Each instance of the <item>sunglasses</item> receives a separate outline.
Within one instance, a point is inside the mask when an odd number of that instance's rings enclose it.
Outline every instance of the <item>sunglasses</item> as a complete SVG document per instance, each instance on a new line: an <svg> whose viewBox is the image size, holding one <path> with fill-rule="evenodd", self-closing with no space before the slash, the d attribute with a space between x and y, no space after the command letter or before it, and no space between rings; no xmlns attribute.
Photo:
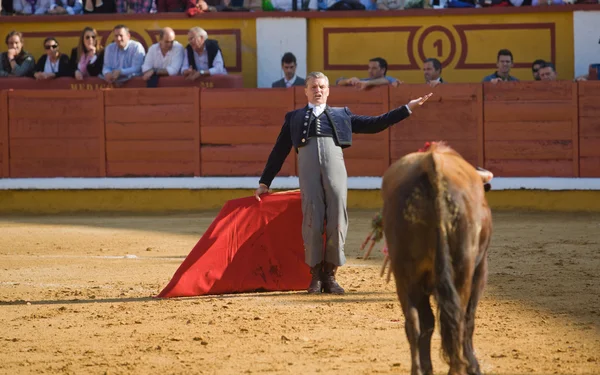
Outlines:
<svg viewBox="0 0 600 375"><path fill-rule="evenodd" d="M93 39L95 40L96 39L96 35L86 35L85 38L86 40Z"/></svg>
<svg viewBox="0 0 600 375"><path fill-rule="evenodd" d="M54 49L58 48L58 45L56 44L52 44L54 45L46 45L43 47L47 50Z"/></svg>

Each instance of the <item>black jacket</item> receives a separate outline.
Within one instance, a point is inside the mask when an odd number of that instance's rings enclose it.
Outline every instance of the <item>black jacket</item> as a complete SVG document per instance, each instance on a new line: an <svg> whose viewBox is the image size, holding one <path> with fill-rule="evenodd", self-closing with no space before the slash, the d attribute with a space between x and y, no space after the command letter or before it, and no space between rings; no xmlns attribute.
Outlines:
<svg viewBox="0 0 600 375"><path fill-rule="evenodd" d="M410 115L408 109L405 105L379 116L365 116L352 114L347 107L326 107L325 112L334 130L334 138L336 145L345 148L350 147L352 143L352 133L377 133L406 118ZM281 168L292 147L296 149L305 145L308 140L306 135L310 133L309 124L304 119L309 106L286 113L283 126L269 157L259 182L269 186L274 178Z"/></svg>
<svg viewBox="0 0 600 375"><path fill-rule="evenodd" d="M212 68L214 60L217 54L221 50L219 46L218 41L210 39L205 40L205 46L208 56L208 62L209 68ZM186 47L188 60L189 65L192 69L197 71L198 69L195 62L193 49L189 43ZM224 56L222 60L224 61ZM222 56L222 51L221 54Z"/></svg>
<svg viewBox="0 0 600 375"><path fill-rule="evenodd" d="M88 75L94 77L98 76L102 73L104 54L104 48L97 56L95 63L88 63L87 67ZM71 54L69 63L74 74L78 70L78 66L79 60L77 54L77 48L72 48Z"/></svg>
<svg viewBox="0 0 600 375"><path fill-rule="evenodd" d="M74 77L74 72L71 68L68 56L64 54L60 54L59 59L58 72L55 73L57 78L60 77ZM48 58L48 55L44 55L36 62L35 72L44 72L45 64Z"/></svg>

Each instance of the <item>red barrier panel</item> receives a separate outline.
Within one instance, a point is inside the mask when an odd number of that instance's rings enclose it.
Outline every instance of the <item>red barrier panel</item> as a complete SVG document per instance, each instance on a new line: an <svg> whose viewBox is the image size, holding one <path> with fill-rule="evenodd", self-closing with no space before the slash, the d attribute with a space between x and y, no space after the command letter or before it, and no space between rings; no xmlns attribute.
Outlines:
<svg viewBox="0 0 600 375"><path fill-rule="evenodd" d="M107 176L187 176L200 175L199 128L199 90L195 88L157 88L153 89L105 90L107 170Z"/></svg>
<svg viewBox="0 0 600 375"><path fill-rule="evenodd" d="M82 92L58 91L37 91L22 90L9 92L8 103L9 115L10 177L105 177L104 146L104 112L103 93L99 91Z"/></svg>
<svg viewBox="0 0 600 375"><path fill-rule="evenodd" d="M374 134L352 134L352 147L344 149L344 155L348 176L381 176L389 166L389 130ZM348 87L331 87L328 104L333 107L348 107L352 113L360 115L370 115L374 116L382 114L388 111L388 98L389 92L387 86L380 86L366 91L362 91ZM307 105L307 99L303 87L295 87L295 108L302 108Z"/></svg>
<svg viewBox="0 0 600 375"><path fill-rule="evenodd" d="M279 89L249 89L227 90L216 89L201 91L201 148L202 176L260 176L283 124L285 115L288 111L293 110L294 101L293 90ZM283 176L295 175L296 165L295 151L292 149L278 175Z"/></svg>
<svg viewBox="0 0 600 375"><path fill-rule="evenodd" d="M146 88L146 82L140 77L133 78L119 87L108 83L101 78L91 77L81 81L71 78L64 77L51 80L45 80L39 81L32 78L10 78L2 77L0 80L0 90L7 89L22 90L20 89L35 90L56 90L60 89L71 90L97 90L111 88ZM189 87L212 88L243 88L243 77L240 75L220 75L218 76L209 77L196 81L190 81L181 76L161 77L158 82L158 87Z"/></svg>
<svg viewBox="0 0 600 375"><path fill-rule="evenodd" d="M406 104L411 100L433 92L434 94L424 105L417 109L410 117L391 128L391 158L392 162L409 153L414 152L423 146L424 142L444 140L457 151L469 162L474 165L483 166L482 131L482 97L480 84L441 84L433 88L427 85L402 85L397 88L390 88L390 109Z"/></svg>
<svg viewBox="0 0 600 375"><path fill-rule="evenodd" d="M579 128L580 150L580 177L600 177L600 81L590 81L588 82L579 82Z"/></svg>
<svg viewBox="0 0 600 375"><path fill-rule="evenodd" d="M10 176L9 171L9 149L8 126L8 91L0 91L0 178L5 178Z"/></svg>

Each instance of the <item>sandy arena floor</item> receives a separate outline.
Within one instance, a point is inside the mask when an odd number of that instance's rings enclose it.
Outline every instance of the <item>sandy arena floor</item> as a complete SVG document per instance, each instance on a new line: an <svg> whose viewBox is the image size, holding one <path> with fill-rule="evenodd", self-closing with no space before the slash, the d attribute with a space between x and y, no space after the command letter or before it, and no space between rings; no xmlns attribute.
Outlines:
<svg viewBox="0 0 600 375"><path fill-rule="evenodd" d="M339 271L338 279L349 293L344 296L310 296L303 292L248 294L163 300L152 299L165 285L213 219L216 212L155 216L57 216L0 218L0 374L50 373L73 374L240 374L247 373L300 374L366 374L409 373L410 364L402 317L392 281L389 285L379 275L382 258L379 245L372 260L357 259L359 246L368 232L374 211L352 211L347 250L348 264ZM600 374L600 214L495 213L488 285L477 315L475 345L482 369L489 374ZM434 373L443 375L448 371L439 354L439 334L436 329L433 341Z"/></svg>

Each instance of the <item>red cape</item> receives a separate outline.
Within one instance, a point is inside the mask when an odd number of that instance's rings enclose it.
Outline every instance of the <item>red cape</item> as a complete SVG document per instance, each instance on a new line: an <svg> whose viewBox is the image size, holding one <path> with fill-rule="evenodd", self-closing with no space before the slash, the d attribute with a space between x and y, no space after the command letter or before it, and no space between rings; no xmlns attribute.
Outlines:
<svg viewBox="0 0 600 375"><path fill-rule="evenodd" d="M259 203L254 196L227 201L213 222L177 270L169 283L157 296L163 298L256 291L258 290L271 291L303 290L307 288L311 280L310 269L304 260L304 249L301 231L302 217L300 191L291 191L264 195Z"/></svg>

